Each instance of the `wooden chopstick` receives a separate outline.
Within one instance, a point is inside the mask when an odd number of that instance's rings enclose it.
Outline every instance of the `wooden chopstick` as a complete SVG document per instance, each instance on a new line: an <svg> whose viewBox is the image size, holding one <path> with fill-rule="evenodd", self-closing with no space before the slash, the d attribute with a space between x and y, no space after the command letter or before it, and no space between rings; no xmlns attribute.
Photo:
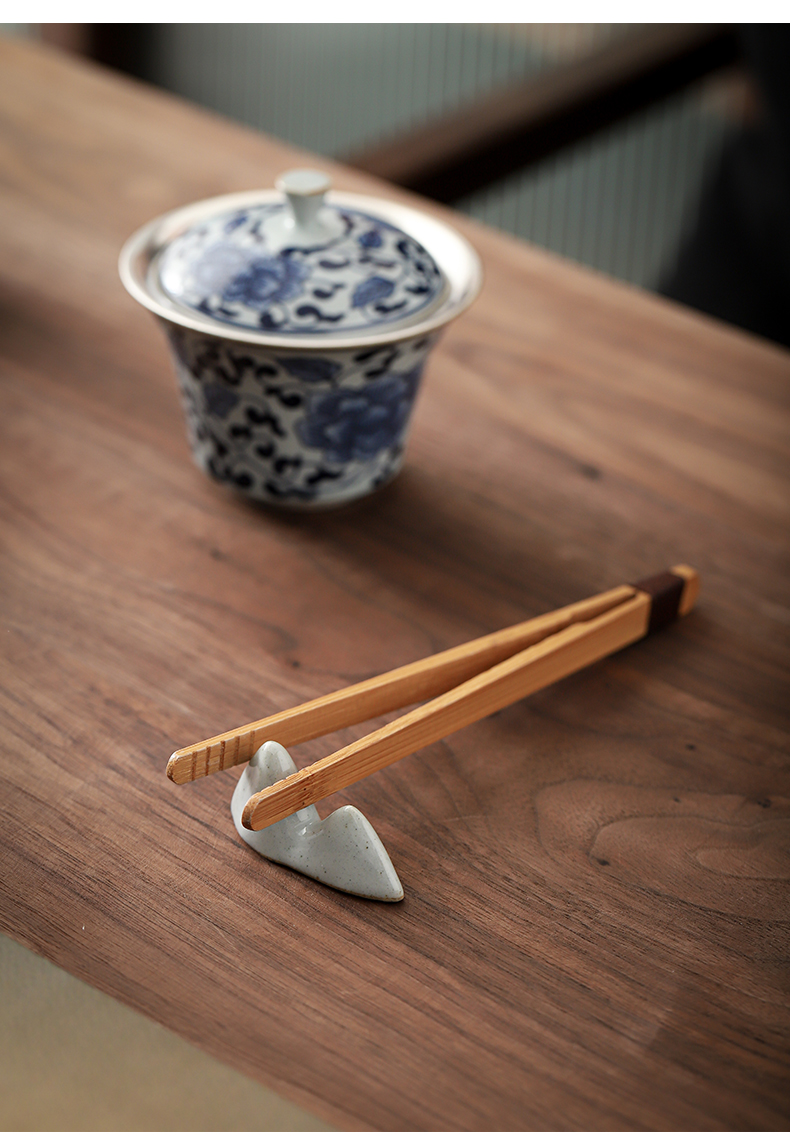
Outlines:
<svg viewBox="0 0 790 1143"><path fill-rule="evenodd" d="M577 622L593 618L634 597L635 587L624 585L436 654L176 751L170 756L166 775L179 785L248 761L263 743L272 739L288 747L437 696L520 651Z"/></svg>
<svg viewBox="0 0 790 1143"><path fill-rule="evenodd" d="M573 622L464 682L383 727L252 796L241 813L244 827L255 830L262 829L411 753L613 653L691 609L697 597L699 579L694 570L682 564L631 589L632 597L590 619Z"/></svg>

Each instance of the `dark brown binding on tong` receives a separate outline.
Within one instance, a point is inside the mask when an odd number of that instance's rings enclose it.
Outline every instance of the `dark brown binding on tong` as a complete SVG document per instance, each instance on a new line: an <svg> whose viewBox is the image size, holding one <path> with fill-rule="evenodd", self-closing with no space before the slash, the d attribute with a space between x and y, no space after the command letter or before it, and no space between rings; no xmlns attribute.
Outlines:
<svg viewBox="0 0 790 1143"><path fill-rule="evenodd" d="M678 617L681 599L686 582L682 576L666 571L634 583L633 587L650 595L652 602L648 630L648 635L668 625Z"/></svg>

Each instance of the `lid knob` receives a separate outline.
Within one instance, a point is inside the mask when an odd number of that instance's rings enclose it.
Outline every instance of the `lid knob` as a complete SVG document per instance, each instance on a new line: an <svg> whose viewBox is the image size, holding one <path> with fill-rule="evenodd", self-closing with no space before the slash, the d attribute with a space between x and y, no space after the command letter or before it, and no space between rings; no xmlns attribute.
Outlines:
<svg viewBox="0 0 790 1143"><path fill-rule="evenodd" d="M286 195L290 211L273 217L264 227L268 243L273 252L291 245L312 246L332 241L343 233L343 224L336 214L324 209L324 196L331 186L331 180L325 172L309 169L294 169L281 174L275 184L277 189Z"/></svg>

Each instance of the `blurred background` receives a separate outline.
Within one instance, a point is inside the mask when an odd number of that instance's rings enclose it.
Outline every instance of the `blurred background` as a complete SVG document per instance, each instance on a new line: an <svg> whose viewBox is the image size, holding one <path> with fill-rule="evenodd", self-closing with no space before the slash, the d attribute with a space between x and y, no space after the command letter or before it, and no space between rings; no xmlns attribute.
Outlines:
<svg viewBox="0 0 790 1143"><path fill-rule="evenodd" d="M786 26L594 24L96 24L2 25L4 33L35 38L114 67L311 151L339 159L453 206L475 218L627 282L653 289L767 337L789 345L790 239L787 217L790 198L786 62L790 48Z"/></svg>

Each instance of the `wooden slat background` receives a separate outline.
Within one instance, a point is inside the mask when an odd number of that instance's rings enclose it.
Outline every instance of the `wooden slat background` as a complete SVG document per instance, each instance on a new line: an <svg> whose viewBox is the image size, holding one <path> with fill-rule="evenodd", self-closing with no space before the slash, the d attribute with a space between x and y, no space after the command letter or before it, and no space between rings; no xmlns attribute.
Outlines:
<svg viewBox="0 0 790 1143"><path fill-rule="evenodd" d="M303 155L148 89L27 46L0 45L0 540L2 755L0 766L0 926L16 939L339 1126L393 1129L783 1128L790 1110L787 964L790 803L787 689L787 398L790 357L781 350L530 249L467 220L459 221L484 258L488 282L479 301L447 334L429 367L403 476L376 498L325 516L278 516L232 497L192 467L162 334L122 291L114 267L121 241L149 216L197 197L264 184ZM704 586L698 609L681 623L354 786L348 796L377 827L407 890L397 907L348 898L256 858L237 838L227 809L234 772L175 789L163 771L172 748L681 560L699 568ZM373 181L329 165L340 188L382 191ZM354 737L352 730L320 743L323 753ZM319 746L293 750L304 764Z"/></svg>

